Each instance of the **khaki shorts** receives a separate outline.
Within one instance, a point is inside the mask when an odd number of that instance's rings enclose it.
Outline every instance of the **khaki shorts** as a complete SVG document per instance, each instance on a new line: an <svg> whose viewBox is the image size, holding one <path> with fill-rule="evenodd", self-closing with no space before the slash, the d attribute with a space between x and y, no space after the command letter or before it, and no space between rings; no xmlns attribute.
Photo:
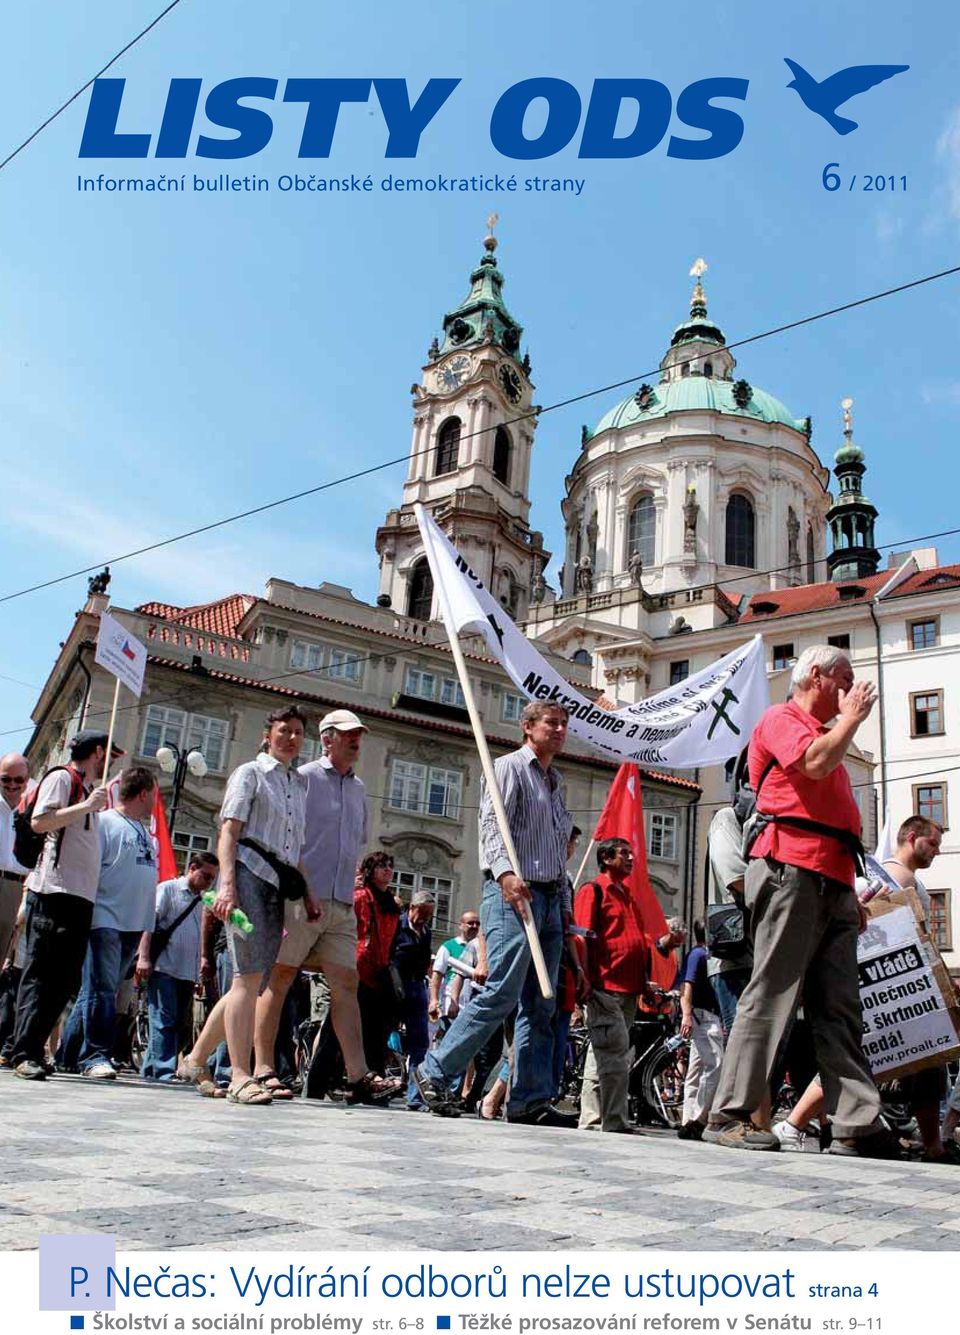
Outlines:
<svg viewBox="0 0 960 1335"><path fill-rule="evenodd" d="M303 900L286 901L284 923L286 934L282 941L276 963L282 966L323 972L330 968L356 969L357 938L356 919L353 903L346 904L333 900L322 902L320 919L312 922L307 920Z"/></svg>

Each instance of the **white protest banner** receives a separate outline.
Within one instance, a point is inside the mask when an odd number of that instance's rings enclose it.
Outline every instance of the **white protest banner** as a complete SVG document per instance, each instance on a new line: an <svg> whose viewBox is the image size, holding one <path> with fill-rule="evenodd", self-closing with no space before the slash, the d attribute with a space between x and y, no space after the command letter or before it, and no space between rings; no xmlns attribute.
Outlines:
<svg viewBox="0 0 960 1335"><path fill-rule="evenodd" d="M102 612L100 618L100 625L95 654L95 661L118 679L137 697L141 696L147 655L146 647L126 630L124 626L107 612Z"/></svg>
<svg viewBox="0 0 960 1335"><path fill-rule="evenodd" d="M870 903L870 918L866 929L858 938L858 963L863 1021L863 1048L876 1078L891 1079L955 1058L960 1052L956 1004L952 985L933 942L923 934L912 906L876 899Z"/></svg>
<svg viewBox="0 0 960 1335"><path fill-rule="evenodd" d="M556 701L569 712L571 732L598 748L629 762L687 768L722 763L741 750L769 702L762 641L760 635L685 681L641 702L614 710L601 709L580 693L543 658L497 603L422 506L416 505L415 511L434 583L441 590L453 622L447 632L481 633L492 655L501 663L519 690L531 699Z"/></svg>

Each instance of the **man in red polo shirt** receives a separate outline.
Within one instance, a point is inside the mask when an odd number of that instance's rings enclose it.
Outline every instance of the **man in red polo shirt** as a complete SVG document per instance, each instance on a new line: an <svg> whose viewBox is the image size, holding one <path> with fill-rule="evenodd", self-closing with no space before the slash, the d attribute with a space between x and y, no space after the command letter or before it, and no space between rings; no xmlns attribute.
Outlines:
<svg viewBox="0 0 960 1335"><path fill-rule="evenodd" d="M640 994L652 1002L649 984L650 968L650 947L640 911L625 882L633 870L633 851L625 839L611 838L599 842L596 851L600 873L596 880L582 885L575 899L574 922L595 935L587 941L585 1010L590 1042L582 1083L579 1128L630 1134L627 1111L630 1046L629 1031Z"/></svg>
<svg viewBox="0 0 960 1335"><path fill-rule="evenodd" d="M820 645L806 649L793 668L790 701L767 709L748 746L750 779L757 794L757 812L769 817L750 848L744 895L752 916L754 962L751 980L741 998L723 1062L721 1076L705 1140L739 1149L778 1150L777 1137L756 1128L750 1119L763 1100L779 1046L801 998L813 1030L828 1115L833 1123L833 1152L888 1157L891 1140L879 1117L879 1097L861 1046L862 1026L856 951L861 916L853 889L862 820L842 761L859 726L868 716L876 699L872 684L855 680L848 657L837 648Z"/></svg>

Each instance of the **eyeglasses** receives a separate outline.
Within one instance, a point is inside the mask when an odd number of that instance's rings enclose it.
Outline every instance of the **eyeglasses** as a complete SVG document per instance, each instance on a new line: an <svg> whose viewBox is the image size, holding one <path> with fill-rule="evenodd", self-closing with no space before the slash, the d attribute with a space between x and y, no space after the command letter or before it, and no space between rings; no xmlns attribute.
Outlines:
<svg viewBox="0 0 960 1335"><path fill-rule="evenodd" d="M26 777L18 777L0 776L0 784L11 786L24 786L28 781Z"/></svg>

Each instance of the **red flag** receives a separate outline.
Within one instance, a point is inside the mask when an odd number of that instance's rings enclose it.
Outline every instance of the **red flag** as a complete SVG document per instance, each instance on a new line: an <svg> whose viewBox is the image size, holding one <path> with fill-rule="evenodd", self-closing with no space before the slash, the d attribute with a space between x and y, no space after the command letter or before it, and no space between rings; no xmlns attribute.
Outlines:
<svg viewBox="0 0 960 1335"><path fill-rule="evenodd" d="M657 950L655 942L668 932L663 910L650 884L647 863L640 774L636 764L622 764L611 786L606 803L593 834L594 842L614 837L621 838L630 843L634 853L634 869L627 883L640 910L646 932L650 940L652 968L652 982L664 988L671 988L676 975L676 964L672 952L666 958Z"/></svg>
<svg viewBox="0 0 960 1335"><path fill-rule="evenodd" d="M156 844L158 863L158 881L161 882L175 878L179 875L162 797L158 787L151 823L151 833Z"/></svg>

